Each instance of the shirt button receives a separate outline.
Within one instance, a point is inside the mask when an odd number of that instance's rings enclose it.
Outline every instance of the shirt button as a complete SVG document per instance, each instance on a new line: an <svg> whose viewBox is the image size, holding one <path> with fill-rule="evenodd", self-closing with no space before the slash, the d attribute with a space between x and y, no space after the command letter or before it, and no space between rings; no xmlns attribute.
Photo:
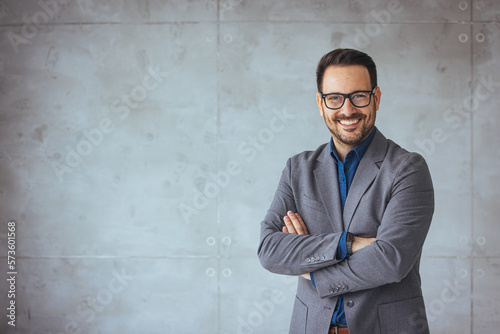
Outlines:
<svg viewBox="0 0 500 334"><path fill-rule="evenodd" d="M352 308L354 306L354 302L351 300L350 300L346 303L347 307Z"/></svg>

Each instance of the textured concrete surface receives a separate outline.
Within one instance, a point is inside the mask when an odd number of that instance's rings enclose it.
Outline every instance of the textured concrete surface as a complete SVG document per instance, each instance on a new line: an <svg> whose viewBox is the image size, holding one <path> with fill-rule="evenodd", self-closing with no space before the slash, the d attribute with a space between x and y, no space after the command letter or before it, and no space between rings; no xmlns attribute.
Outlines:
<svg viewBox="0 0 500 334"><path fill-rule="evenodd" d="M256 259L260 222L269 204L287 157L325 142L330 138L315 104L315 67L321 55L339 46L366 50L378 64L382 101L376 125L387 136L409 150L423 153L431 169L436 191L436 211L421 265L424 294L432 333L498 333L499 275L500 116L497 109L500 102L500 2L471 0L281 1L246 0L190 1L3 0L0 5L0 276L8 278L8 222L16 222L15 328L8 324L10 281L0 279L1 333L258 333L287 334L296 280L265 272Z"/></svg>

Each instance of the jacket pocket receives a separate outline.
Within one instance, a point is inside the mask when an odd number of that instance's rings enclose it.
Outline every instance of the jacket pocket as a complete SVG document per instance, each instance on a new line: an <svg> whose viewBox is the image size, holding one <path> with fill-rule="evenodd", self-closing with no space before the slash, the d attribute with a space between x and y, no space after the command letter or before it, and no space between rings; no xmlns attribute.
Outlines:
<svg viewBox="0 0 500 334"><path fill-rule="evenodd" d="M296 297L293 309L290 328L289 334L305 334L306 332L307 319L308 311L308 307L297 297Z"/></svg>
<svg viewBox="0 0 500 334"><path fill-rule="evenodd" d="M323 203L318 201L314 200L306 195L304 193L304 195L302 198L302 204L308 207L316 210L322 213L326 213Z"/></svg>
<svg viewBox="0 0 500 334"><path fill-rule="evenodd" d="M424 297L420 296L414 298L386 304L378 305L378 312L380 327L380 333L387 334L428 334L429 332L427 320L425 314L425 308L423 298Z"/></svg>

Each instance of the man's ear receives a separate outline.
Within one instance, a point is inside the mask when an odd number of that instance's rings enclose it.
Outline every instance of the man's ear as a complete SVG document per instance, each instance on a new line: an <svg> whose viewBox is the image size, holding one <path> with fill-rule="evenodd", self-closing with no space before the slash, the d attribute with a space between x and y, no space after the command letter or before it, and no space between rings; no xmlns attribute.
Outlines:
<svg viewBox="0 0 500 334"><path fill-rule="evenodd" d="M375 99L375 103L376 111L378 111L381 97L381 92L380 87L377 86L376 90L374 94Z"/></svg>
<svg viewBox="0 0 500 334"><path fill-rule="evenodd" d="M324 116L324 115L322 103L323 102L322 99L321 95L318 91L316 97L318 107L320 112L320 114L323 118Z"/></svg>

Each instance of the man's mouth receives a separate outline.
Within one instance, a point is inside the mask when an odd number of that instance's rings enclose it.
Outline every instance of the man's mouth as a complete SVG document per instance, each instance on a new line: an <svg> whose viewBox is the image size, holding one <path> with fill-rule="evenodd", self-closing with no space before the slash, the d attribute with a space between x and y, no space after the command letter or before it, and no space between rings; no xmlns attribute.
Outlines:
<svg viewBox="0 0 500 334"><path fill-rule="evenodd" d="M356 124L361 120L359 119L352 119L346 120L348 119L342 119L344 120L339 120L339 123L343 125L352 125Z"/></svg>

